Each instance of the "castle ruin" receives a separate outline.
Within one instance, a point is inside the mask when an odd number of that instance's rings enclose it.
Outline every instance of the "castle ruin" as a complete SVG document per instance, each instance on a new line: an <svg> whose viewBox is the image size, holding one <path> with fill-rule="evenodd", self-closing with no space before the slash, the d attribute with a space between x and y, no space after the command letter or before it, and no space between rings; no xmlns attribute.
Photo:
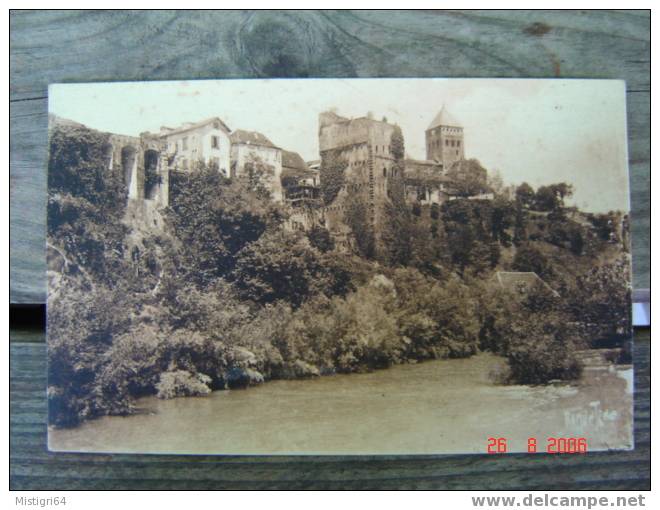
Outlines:
<svg viewBox="0 0 660 510"><path fill-rule="evenodd" d="M328 169L332 160L345 162L346 166L343 173L343 182L334 200L325 207L326 226L339 240L340 244L346 244L347 227L345 217L350 200L357 200L367 205L368 220L377 238L384 219L384 205L389 200L388 196L394 179L399 179L403 177L395 166L395 161L392 151L392 137L400 128L384 120L376 120L370 115L353 119L342 117L333 112L324 112L319 115L319 144L321 160L321 181L328 178Z"/></svg>

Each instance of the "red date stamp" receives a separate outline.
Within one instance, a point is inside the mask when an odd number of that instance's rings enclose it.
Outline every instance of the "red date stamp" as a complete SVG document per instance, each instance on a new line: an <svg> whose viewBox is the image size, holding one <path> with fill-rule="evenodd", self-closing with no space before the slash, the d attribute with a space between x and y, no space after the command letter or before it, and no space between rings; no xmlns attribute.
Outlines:
<svg viewBox="0 0 660 510"><path fill-rule="evenodd" d="M586 438L582 437L550 437L546 438L545 444L541 443L534 437L527 438L527 453L549 453L553 454L562 453L574 454L579 453L587 453L588 446ZM487 441L487 454L496 454L507 453L508 449L507 437L489 437Z"/></svg>

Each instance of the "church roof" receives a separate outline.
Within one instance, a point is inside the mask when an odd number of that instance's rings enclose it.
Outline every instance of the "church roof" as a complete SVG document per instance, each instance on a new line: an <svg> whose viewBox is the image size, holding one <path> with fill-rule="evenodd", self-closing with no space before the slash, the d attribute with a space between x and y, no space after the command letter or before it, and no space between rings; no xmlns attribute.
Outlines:
<svg viewBox="0 0 660 510"><path fill-rule="evenodd" d="M435 117L427 129L428 130L433 129L439 126L443 126L462 127L460 123L448 112L444 105Z"/></svg>

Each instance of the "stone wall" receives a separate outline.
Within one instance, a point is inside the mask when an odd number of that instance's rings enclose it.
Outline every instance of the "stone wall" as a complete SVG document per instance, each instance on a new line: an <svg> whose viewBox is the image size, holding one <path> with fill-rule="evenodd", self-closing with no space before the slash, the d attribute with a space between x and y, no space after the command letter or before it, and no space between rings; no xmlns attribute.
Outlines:
<svg viewBox="0 0 660 510"><path fill-rule="evenodd" d="M365 117L350 119L339 116L331 112L326 112L319 115L319 145L322 162L321 167L321 181L323 181L323 161L330 156L343 158L347 164L344 174L344 182L335 199L329 204L325 205L327 228L338 235L345 230L345 215L349 199L355 199L367 204L370 223L377 240L383 228L384 214L384 207L388 200L392 179L401 179L403 175L395 175L394 161L391 144L392 136L397 129L395 125Z"/></svg>
<svg viewBox="0 0 660 510"><path fill-rule="evenodd" d="M138 137L131 137L123 135L110 134L107 160L110 169L121 173L123 177L125 185L126 213L125 220L133 226L149 226L150 228L162 226L154 211L167 206L169 202L169 171L165 143L157 137L146 135Z"/></svg>
<svg viewBox="0 0 660 510"><path fill-rule="evenodd" d="M454 162L464 159L464 139L462 127L440 126L426 131L426 138L427 160L437 160L446 170Z"/></svg>

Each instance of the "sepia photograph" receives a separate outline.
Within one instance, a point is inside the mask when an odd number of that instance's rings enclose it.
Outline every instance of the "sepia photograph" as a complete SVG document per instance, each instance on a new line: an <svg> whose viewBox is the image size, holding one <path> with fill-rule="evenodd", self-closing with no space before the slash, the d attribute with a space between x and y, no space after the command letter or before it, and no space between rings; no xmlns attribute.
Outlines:
<svg viewBox="0 0 660 510"><path fill-rule="evenodd" d="M354 455L573 453L633 449L633 391L628 163L624 82L615 80L378 78L374 79L268 79L56 84L49 87L47 243L48 445L50 451L169 454Z"/></svg>

